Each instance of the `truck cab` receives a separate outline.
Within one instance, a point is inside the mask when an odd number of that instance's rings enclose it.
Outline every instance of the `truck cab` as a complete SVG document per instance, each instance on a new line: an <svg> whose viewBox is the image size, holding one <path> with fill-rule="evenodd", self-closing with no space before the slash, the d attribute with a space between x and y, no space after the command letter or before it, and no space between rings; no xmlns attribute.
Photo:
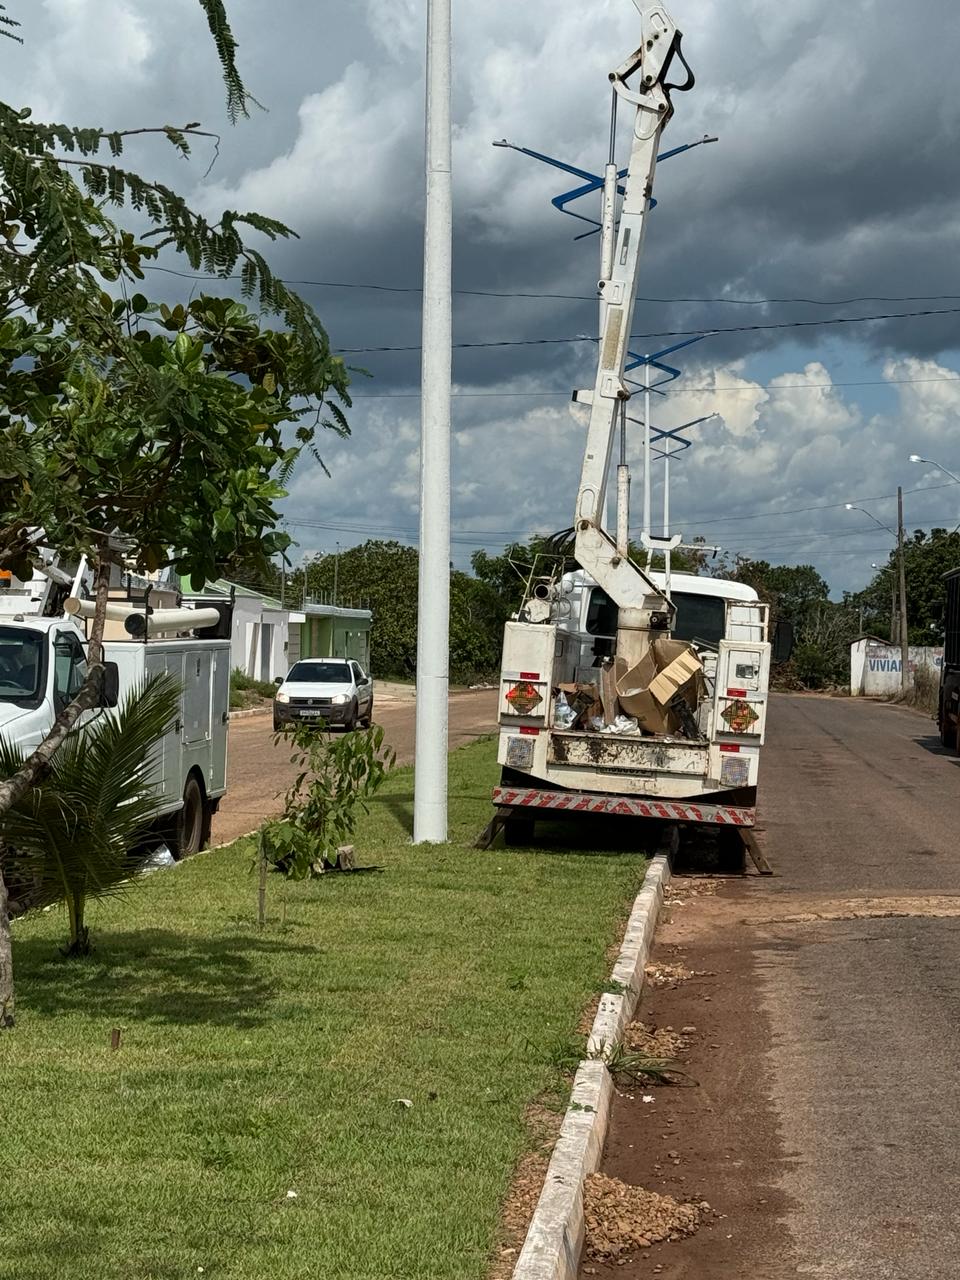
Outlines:
<svg viewBox="0 0 960 1280"><path fill-rule="evenodd" d="M78 626L67 618L21 617L0 618L0 732L8 741L15 742L24 754L28 754L40 744L56 717L78 692L86 676L85 640ZM87 720L93 713L84 713Z"/></svg>
<svg viewBox="0 0 960 1280"><path fill-rule="evenodd" d="M190 610L174 611L177 631L170 635L104 640L104 659L115 667L120 702L152 676L165 672L174 678L181 692L176 722L156 747L149 784L158 802L157 832L181 856L196 853L209 840L212 818L226 789L230 659L229 609L224 609L219 637L201 638L182 634L190 625ZM78 693L87 675L86 638L82 623L69 616L54 617L19 613L0 615L0 735L25 758L40 745L60 713ZM98 708L82 714L74 731L80 733L104 711ZM138 619L145 616L124 603L109 606ZM160 620L163 610L149 616Z"/></svg>

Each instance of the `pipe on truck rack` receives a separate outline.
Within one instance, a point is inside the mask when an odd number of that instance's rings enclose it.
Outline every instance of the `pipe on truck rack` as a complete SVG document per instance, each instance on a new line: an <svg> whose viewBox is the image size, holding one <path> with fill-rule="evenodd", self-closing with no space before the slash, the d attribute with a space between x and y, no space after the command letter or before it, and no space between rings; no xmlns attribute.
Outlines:
<svg viewBox="0 0 960 1280"><path fill-rule="evenodd" d="M108 603L106 613L107 620L122 622L129 635L139 639L167 632L201 629L217 626L221 619L220 610L213 608L201 609L158 609L149 614L134 610L124 603ZM71 597L65 603L65 611L68 615L91 618L96 610L94 602Z"/></svg>

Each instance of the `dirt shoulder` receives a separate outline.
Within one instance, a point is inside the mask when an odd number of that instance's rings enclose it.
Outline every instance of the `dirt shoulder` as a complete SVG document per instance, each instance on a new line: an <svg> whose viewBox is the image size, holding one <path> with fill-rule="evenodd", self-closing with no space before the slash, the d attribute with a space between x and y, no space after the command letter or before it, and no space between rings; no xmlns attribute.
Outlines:
<svg viewBox="0 0 960 1280"><path fill-rule="evenodd" d="M256 829L266 818L280 810L280 797L294 777L288 751L274 745L271 718L257 715L238 719L230 724L228 743L228 790L214 821L212 844L222 844ZM377 683L375 695L375 722L383 726L387 743L395 750L399 765L413 762L415 733L415 702L413 686ZM451 692L449 718L449 745L451 750L496 729L497 691Z"/></svg>
<svg viewBox="0 0 960 1280"><path fill-rule="evenodd" d="M618 1084L601 1172L631 1185L701 1205L701 1225L696 1234L631 1252L608 1264L585 1256L580 1272L584 1277L658 1277L662 1280L696 1280L729 1275L764 1280L796 1275L789 1234L781 1223L790 1203L779 1188L785 1159L773 1104L766 1055L771 1031L757 995L756 956L733 923L744 914L756 886L750 881L674 879L652 952L645 991L637 1017L649 1031L680 1036L679 1060L689 1077L689 1086Z"/></svg>

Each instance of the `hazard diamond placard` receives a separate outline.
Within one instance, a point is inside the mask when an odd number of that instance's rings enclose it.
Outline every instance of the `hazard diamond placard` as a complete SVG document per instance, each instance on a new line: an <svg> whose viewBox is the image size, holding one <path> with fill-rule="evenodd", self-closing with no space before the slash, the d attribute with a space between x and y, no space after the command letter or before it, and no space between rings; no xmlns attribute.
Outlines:
<svg viewBox="0 0 960 1280"><path fill-rule="evenodd" d="M506 700L517 714L522 716L531 714L543 701L543 697L534 684L526 681L520 681L507 690L504 696Z"/></svg>

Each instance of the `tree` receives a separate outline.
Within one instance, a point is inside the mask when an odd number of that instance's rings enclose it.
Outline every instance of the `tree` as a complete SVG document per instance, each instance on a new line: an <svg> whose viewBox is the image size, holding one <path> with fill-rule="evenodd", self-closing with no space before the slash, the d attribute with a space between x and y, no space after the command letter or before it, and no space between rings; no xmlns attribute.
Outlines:
<svg viewBox="0 0 960 1280"><path fill-rule="evenodd" d="M908 631L910 644L925 645L939 641L942 636L944 597L943 574L960 566L960 532L937 528L927 532L918 529L904 542L904 561L906 584ZM880 569L865 589L851 597L852 602L864 609L864 628L884 636L889 631L891 583L897 581L896 552L891 551L887 565Z"/></svg>
<svg viewBox="0 0 960 1280"><path fill-rule="evenodd" d="M43 777L83 711L97 705L103 673L102 633L112 564L122 558L150 571L168 562L200 584L232 556L263 557L283 550L289 540L274 531L283 482L302 448L313 449L321 426L345 432L348 376L314 311L274 276L261 253L245 243L240 232L248 229L274 240L294 234L282 224L258 214L226 210L215 223L192 211L177 193L117 164L131 133L156 135L187 157L192 139L216 137L193 124L114 130L34 122L30 110L0 103L0 568L28 575L41 540L93 561L96 571L96 612L90 628L88 679L38 749L0 788L0 819ZM165 248L184 257L193 269L224 276L240 271L242 294L257 299L260 315L278 315L284 328L269 330L239 302L206 296L170 309L135 291L148 262ZM247 113L248 98L235 64L236 47L221 0L201 0L225 77L230 120ZM0 1005L12 996L5 889L0 871ZM147 229L138 235L115 224L106 210L130 204ZM16 20L1 11L0 33L16 39ZM286 444L281 427L296 421L295 443Z"/></svg>
<svg viewBox="0 0 960 1280"><path fill-rule="evenodd" d="M4 834L11 850L5 870L13 891L12 914L67 901L70 935L66 955L86 955L91 948L83 911L88 897L102 898L117 893L142 868L146 855L142 842L158 813L159 799L145 787L155 767L155 743L169 730L179 710L180 691L174 679L162 674L132 693L116 713L105 713L81 738L73 734L55 758L41 784L27 793L4 819ZM20 766L18 751L0 739L0 775L9 776Z"/></svg>
<svg viewBox="0 0 960 1280"><path fill-rule="evenodd" d="M410 679L416 675L418 584L419 559L417 549L394 541L371 540L335 555L316 555L288 579L289 597L295 600L305 595L332 600L335 575L338 603L361 602L372 610L371 667L376 676ZM450 673L453 680L470 680L498 669L503 624L510 611L488 581L451 569L450 624Z"/></svg>
<svg viewBox="0 0 960 1280"><path fill-rule="evenodd" d="M799 626L813 608L829 600L829 586L816 569L810 564L793 566L771 565L768 561L739 558L731 575L736 580L754 587L760 596L775 607L777 614Z"/></svg>

